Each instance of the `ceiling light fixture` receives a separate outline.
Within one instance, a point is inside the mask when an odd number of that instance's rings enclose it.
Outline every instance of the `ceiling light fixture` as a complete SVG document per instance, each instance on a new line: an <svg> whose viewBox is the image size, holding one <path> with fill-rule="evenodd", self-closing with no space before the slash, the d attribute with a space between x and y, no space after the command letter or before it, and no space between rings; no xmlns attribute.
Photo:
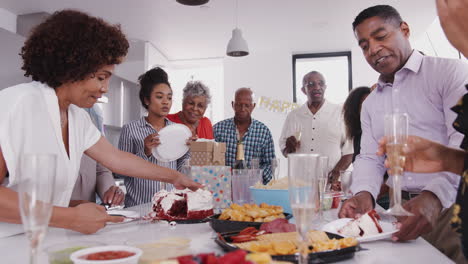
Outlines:
<svg viewBox="0 0 468 264"><path fill-rule="evenodd" d="M249 54L249 51L248 46L246 40L242 37L242 33L241 29L238 28L238 0L236 0L236 27L232 32L232 37L228 43L226 53L228 56L237 57L245 56Z"/></svg>
<svg viewBox="0 0 468 264"><path fill-rule="evenodd" d="M175 0L179 3L184 5L193 6L198 6L203 5L209 2L209 0Z"/></svg>

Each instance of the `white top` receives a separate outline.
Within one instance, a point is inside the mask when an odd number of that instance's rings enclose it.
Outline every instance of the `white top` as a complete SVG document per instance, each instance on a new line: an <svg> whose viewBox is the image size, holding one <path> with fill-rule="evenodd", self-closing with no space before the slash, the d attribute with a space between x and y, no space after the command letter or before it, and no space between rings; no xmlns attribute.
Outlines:
<svg viewBox="0 0 468 264"><path fill-rule="evenodd" d="M68 206L72 191L77 178L81 159L83 152L96 143L102 135L93 124L88 114L82 109L74 105L70 105L68 111L69 137L69 147L70 159L68 156L62 138L58 100L55 90L46 85L39 82L33 82L16 85L0 91L0 144L10 176L8 186L12 187L19 182L15 170L17 162L22 153L50 153L57 154L57 178L56 191L54 197L54 206Z"/></svg>
<svg viewBox="0 0 468 264"><path fill-rule="evenodd" d="M325 102L315 115L308 108L307 103L289 113L284 124L279 142L282 152L286 145L286 139L291 136L295 135L296 129L300 128L301 132L300 147L296 153L313 153L323 155L329 157L328 171L332 170L343 155L353 154L353 146L352 141L347 140L345 130L344 122L342 116L342 106L330 103L326 99Z"/></svg>

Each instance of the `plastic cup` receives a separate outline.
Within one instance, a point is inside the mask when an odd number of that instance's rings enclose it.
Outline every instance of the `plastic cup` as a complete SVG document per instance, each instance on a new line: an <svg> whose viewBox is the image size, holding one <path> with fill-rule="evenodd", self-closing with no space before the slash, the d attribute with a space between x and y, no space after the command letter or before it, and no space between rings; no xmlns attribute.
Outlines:
<svg viewBox="0 0 468 264"><path fill-rule="evenodd" d="M252 199L249 187L253 185L251 182L251 171L249 170L243 169L239 170L237 169L233 169L232 174L232 190L233 202L237 204L244 205L242 204L250 203Z"/></svg>

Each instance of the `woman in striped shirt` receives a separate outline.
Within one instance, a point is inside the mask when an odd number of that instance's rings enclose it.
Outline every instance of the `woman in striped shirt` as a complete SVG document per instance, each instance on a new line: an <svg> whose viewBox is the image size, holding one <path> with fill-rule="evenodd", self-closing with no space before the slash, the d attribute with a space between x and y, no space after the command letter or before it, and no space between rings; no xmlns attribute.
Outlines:
<svg viewBox="0 0 468 264"><path fill-rule="evenodd" d="M189 159L189 152L177 160L169 162L159 162L152 154L152 149L160 144L158 133L164 127L174 123L165 118L170 110L172 103L172 90L168 81L168 74L162 69L157 67L148 71L139 77L140 89L139 97L143 106L148 111L148 115L123 126L118 145L119 149L132 153L150 162L176 170L180 170L186 159ZM158 181L154 181L129 177L124 176L124 181L127 189L127 193L124 204L128 207L150 202L154 193L162 189L164 183ZM173 189L172 185L167 184L167 189Z"/></svg>

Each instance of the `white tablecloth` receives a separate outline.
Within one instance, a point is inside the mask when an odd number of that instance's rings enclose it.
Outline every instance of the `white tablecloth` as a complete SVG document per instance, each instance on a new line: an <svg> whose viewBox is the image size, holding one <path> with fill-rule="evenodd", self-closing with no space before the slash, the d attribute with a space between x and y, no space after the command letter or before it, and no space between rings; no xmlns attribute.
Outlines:
<svg viewBox="0 0 468 264"><path fill-rule="evenodd" d="M72 231L54 228L50 228L48 233L43 243L43 248L46 248L51 245L68 241L80 240L89 241L100 241L110 244L123 244L127 241L135 241L139 239L146 242L150 239L159 239L167 237L186 237L191 239L191 249L192 253L214 252L221 254L222 250L215 243L213 239L215 235L208 223L196 224L179 224L175 227L171 227L166 224L156 223L140 224L136 222L124 223L126 224L109 225L95 234L91 235L85 235ZM427 264L434 263L441 264L453 262L446 257L422 238L418 238L417 240L404 243L395 243L389 240L366 243L362 243L362 247L369 250L357 252L354 258L340 263L360 263L364 264L385 263L408 263L412 264L421 263ZM28 242L24 234L0 239L0 263L12 264L21 263L28 263ZM40 254L40 259L39 264L43 264L48 263L47 254L42 250ZM336 218L336 211L328 211L328 217L332 216Z"/></svg>

